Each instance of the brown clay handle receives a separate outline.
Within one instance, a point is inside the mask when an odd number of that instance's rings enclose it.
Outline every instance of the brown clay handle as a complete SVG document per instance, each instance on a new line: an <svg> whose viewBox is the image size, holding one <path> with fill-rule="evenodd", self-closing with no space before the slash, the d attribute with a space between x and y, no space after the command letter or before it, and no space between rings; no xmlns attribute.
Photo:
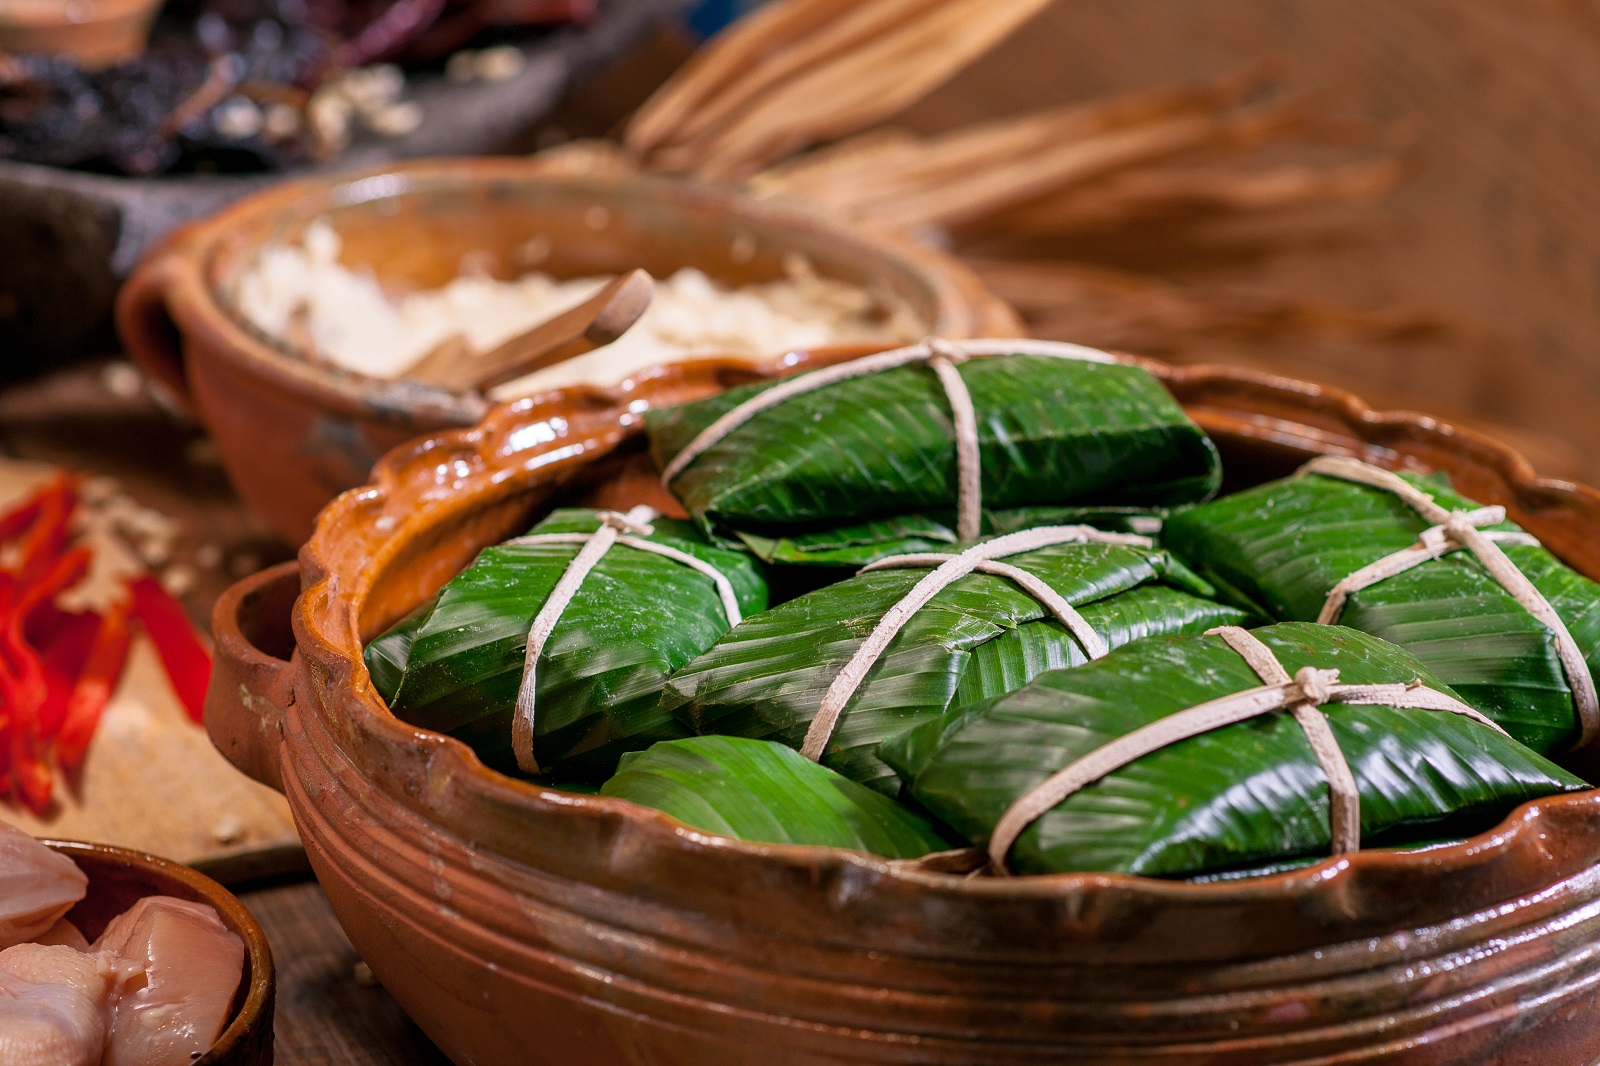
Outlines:
<svg viewBox="0 0 1600 1066"><path fill-rule="evenodd" d="M169 301L183 265L178 242L168 239L147 255L120 289L115 306L115 323L118 336L130 359L153 380L164 386L176 403L192 416L180 342L180 331L169 308Z"/></svg>
<svg viewBox="0 0 1600 1066"><path fill-rule="evenodd" d="M260 572L233 585L216 600L212 618L215 660L205 703L205 727L215 747L240 771L262 783L282 791L279 756L283 711L293 701L294 639L290 621L292 608L300 589L299 563L290 561Z"/></svg>

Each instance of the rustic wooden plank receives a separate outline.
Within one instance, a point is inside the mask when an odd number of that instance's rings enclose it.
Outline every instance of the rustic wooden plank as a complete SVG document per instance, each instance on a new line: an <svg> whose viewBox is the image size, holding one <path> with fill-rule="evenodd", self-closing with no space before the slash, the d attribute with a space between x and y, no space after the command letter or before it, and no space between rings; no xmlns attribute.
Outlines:
<svg viewBox="0 0 1600 1066"><path fill-rule="evenodd" d="M242 892L241 898L266 930L277 970L276 1066L445 1066L449 1061L416 1027L381 986L359 983L354 972L361 959L341 930L323 893L313 880L277 884Z"/></svg>

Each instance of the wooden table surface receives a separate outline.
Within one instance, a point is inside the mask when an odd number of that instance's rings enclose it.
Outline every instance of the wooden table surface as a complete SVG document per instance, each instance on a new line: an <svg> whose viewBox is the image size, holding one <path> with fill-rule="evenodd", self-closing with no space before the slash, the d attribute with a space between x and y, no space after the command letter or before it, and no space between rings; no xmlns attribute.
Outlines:
<svg viewBox="0 0 1600 1066"><path fill-rule="evenodd" d="M241 890L239 895L264 927L272 948L277 974L276 1066L445 1066L449 1060L422 1034L381 986L359 983L355 971L361 959L340 928L316 881L293 880Z"/></svg>

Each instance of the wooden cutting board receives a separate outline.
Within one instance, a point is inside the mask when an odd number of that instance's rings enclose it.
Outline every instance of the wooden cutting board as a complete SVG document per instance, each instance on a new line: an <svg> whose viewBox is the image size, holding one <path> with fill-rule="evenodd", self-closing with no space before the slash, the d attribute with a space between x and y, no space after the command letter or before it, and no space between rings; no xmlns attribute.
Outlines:
<svg viewBox="0 0 1600 1066"><path fill-rule="evenodd" d="M304 868L305 859L284 798L240 774L214 749L203 729L191 722L170 687L150 640L137 632L122 677L91 744L77 781L58 779L52 809L42 818L15 804L0 801L0 818L36 836L113 844L148 852L198 867L218 879L231 882ZM0 459L0 510L7 508L55 472L48 465ZM90 595L114 580L98 562L88 581Z"/></svg>

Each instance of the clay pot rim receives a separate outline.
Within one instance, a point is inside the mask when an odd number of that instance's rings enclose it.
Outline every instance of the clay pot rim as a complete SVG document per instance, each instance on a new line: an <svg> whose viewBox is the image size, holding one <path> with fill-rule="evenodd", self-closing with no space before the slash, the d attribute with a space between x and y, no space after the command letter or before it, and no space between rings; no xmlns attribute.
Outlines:
<svg viewBox="0 0 1600 1066"><path fill-rule="evenodd" d="M66 5L35 0L0 0L0 24L30 27L92 27L101 22L123 18L132 13L159 6L165 0L88 0L88 17L72 19L66 16Z"/></svg>
<svg viewBox="0 0 1600 1066"><path fill-rule="evenodd" d="M966 267L896 234L869 226L844 226L822 214L792 203L765 202L731 189L670 176L611 173L579 177L560 173L538 157L436 157L316 174L282 182L230 204L212 216L177 229L147 254L132 290L119 299L119 320L134 317L132 305L145 290L163 292L173 320L183 334L205 338L196 347L226 354L228 360L291 395L328 410L359 416L378 414L464 426L480 421L494 405L482 397L402 379L380 378L302 358L244 321L215 279L216 258L235 232L274 215L287 226L308 222L332 209L430 190L503 182L561 188L598 199L634 189L652 201L711 206L737 218L798 231L820 232L876 258L894 263L926 285L942 316L929 331L952 336L982 335L995 324L994 299ZM173 390L179 403L187 403L180 367L156 367L143 360ZM951 317L950 308L965 308L968 321Z"/></svg>
<svg viewBox="0 0 1600 1066"><path fill-rule="evenodd" d="M111 845L45 838L40 843L75 860L81 857L125 869L138 870L155 880L185 888L215 908L227 927L243 939L250 984L242 1004L207 1052L193 1062L195 1066L224 1061L245 1042L255 1040L260 1026L271 1024L276 977L270 947L264 930L247 907L221 884L189 867L152 854Z"/></svg>
<svg viewBox="0 0 1600 1066"><path fill-rule="evenodd" d="M357 715L345 724L383 743L426 749L430 770L466 795L475 792L501 807L534 806L602 819L638 835L642 847L699 849L771 862L832 878L850 866L876 877L903 879L945 893L978 898L1056 898L1105 890L1162 901L1197 903L1210 896L1244 900L1335 894L1365 873L1467 868L1540 847L1541 823L1551 818L1592 817L1600 803L1600 789L1523 803L1500 824L1461 843L1406 855L1372 849L1328 859L1294 870L1262 877L1200 884L1112 873L1064 873L980 879L904 868L869 854L827 847L744 842L694 829L660 812L619 799L563 792L491 771L462 741L408 725L393 716L370 683L355 618L383 559L369 555L358 574L339 573L333 548L344 530L364 522L390 497L405 494L405 483L419 465L431 467L450 454L471 453L489 459L504 454L506 438L517 429L576 407L613 415L609 434L595 429L588 445L533 464L557 478L570 474L638 432L628 408L662 386L693 380L718 381L750 373L748 362L713 358L657 368L615 388L575 387L501 404L474 428L442 432L397 449L380 460L367 487L346 492L323 510L312 538L300 553L304 588L292 615L298 653L333 687L349 688ZM1243 387L1316 398L1321 411L1378 441L1403 431L1443 437L1500 473L1526 510L1534 511L1553 497L1580 495L1600 511L1600 494L1591 488L1539 477L1520 454L1488 437L1413 413L1375 411L1348 391L1250 371L1216 366L1175 367L1140 357L1122 357L1155 373L1180 397L1198 387ZM469 513L517 490L515 469L502 462L489 479L494 489L456 493L447 513ZM385 531L387 541L399 544L421 528L441 524L437 511L424 523L413 511ZM859 346L815 354L830 361L879 350L880 346ZM371 782L400 804L416 808L420 798L404 795L389 782ZM769 372L806 361L804 353L791 353L766 365Z"/></svg>

